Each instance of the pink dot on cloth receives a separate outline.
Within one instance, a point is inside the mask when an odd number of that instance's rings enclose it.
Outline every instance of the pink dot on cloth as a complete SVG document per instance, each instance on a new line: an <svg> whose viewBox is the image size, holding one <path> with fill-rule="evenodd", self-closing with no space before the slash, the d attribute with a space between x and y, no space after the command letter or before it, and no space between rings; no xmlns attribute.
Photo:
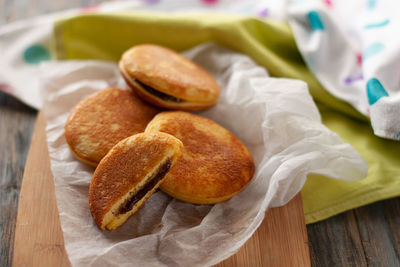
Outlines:
<svg viewBox="0 0 400 267"><path fill-rule="evenodd" d="M332 1L330 0L324 0L324 2L328 7L332 7Z"/></svg>
<svg viewBox="0 0 400 267"><path fill-rule="evenodd" d="M96 4L80 8L79 13L80 14L84 14L95 13L99 11L99 8L101 4L99 3L100 4Z"/></svg>
<svg viewBox="0 0 400 267"><path fill-rule="evenodd" d="M362 65L362 54L360 53L359 52L356 56L357 60L357 64L360 65Z"/></svg>
<svg viewBox="0 0 400 267"><path fill-rule="evenodd" d="M211 5L214 4L215 4L220 0L201 0L203 3Z"/></svg>
<svg viewBox="0 0 400 267"><path fill-rule="evenodd" d="M5 83L0 83L0 90L8 93L12 93L13 91L12 87L9 85Z"/></svg>

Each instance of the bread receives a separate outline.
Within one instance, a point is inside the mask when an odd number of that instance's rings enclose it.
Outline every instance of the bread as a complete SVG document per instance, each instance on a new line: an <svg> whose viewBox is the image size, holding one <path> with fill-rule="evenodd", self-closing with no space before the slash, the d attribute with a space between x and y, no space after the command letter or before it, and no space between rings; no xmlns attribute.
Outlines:
<svg viewBox="0 0 400 267"><path fill-rule="evenodd" d="M125 90L114 88L110 88L95 93L89 96L76 105L70 114L65 126L65 138L72 152L78 159L87 164L95 167L100 161L113 146L123 139L137 133L143 132L148 123L160 110L149 105L141 100L130 90Z"/></svg>
<svg viewBox="0 0 400 267"><path fill-rule="evenodd" d="M220 94L220 89L214 78L202 68L174 51L157 45L147 44L142 45L135 46L123 54L119 63L119 68L122 75L128 84L141 98L150 103L157 106L170 109L189 110L198 110L208 108L216 104Z"/></svg>
<svg viewBox="0 0 400 267"><path fill-rule="evenodd" d="M183 201L198 204L214 204L228 199L235 195L248 184L254 174L255 168L253 160L251 155L243 143L230 132L212 120L196 115L189 113L180 111L160 112L148 125L145 132L162 132L170 134L181 140L184 146L182 152L182 156L174 167L167 175L165 180L161 186L161 190L173 197Z"/></svg>
<svg viewBox="0 0 400 267"><path fill-rule="evenodd" d="M182 142L176 138L168 134L162 133L140 133L127 138L121 141L109 151L107 155L101 160L94 173L89 190L89 205L91 213L98 227L102 229L114 230L123 224L131 215L137 211L157 188L165 178L165 174L172 168L181 154Z"/></svg>

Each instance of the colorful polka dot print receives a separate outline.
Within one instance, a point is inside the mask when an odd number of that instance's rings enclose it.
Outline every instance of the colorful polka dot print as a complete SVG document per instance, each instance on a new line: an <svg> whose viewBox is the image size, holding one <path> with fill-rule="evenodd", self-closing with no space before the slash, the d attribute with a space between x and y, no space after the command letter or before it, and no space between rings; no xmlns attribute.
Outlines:
<svg viewBox="0 0 400 267"><path fill-rule="evenodd" d="M333 5L331 0L324 0L325 5L329 7L333 7L331 6Z"/></svg>
<svg viewBox="0 0 400 267"><path fill-rule="evenodd" d="M85 14L96 13L99 11L101 4L94 4L96 5L92 5L84 7L81 8L79 13L81 14Z"/></svg>
<svg viewBox="0 0 400 267"><path fill-rule="evenodd" d="M0 83L0 90L8 93L12 93L13 91L12 87L8 84L4 83Z"/></svg>
<svg viewBox="0 0 400 267"><path fill-rule="evenodd" d="M258 17L264 18L268 16L269 12L269 9L267 8L263 8L265 9L260 10L257 15L258 15Z"/></svg>
<svg viewBox="0 0 400 267"><path fill-rule="evenodd" d="M374 9L376 7L377 1L378 0L367 0L367 5L369 9Z"/></svg>
<svg viewBox="0 0 400 267"><path fill-rule="evenodd" d="M362 81L363 79L363 75L362 74L352 77L350 77L346 78L344 82L346 83L344 84L351 84L357 81Z"/></svg>
<svg viewBox="0 0 400 267"><path fill-rule="evenodd" d="M367 85L367 93L369 104L372 105L376 103L380 98L384 97L389 96L389 95L379 80L375 78L372 78L368 80Z"/></svg>
<svg viewBox="0 0 400 267"><path fill-rule="evenodd" d="M356 56L356 60L358 65L362 65L362 54L361 53L357 53Z"/></svg>
<svg viewBox="0 0 400 267"><path fill-rule="evenodd" d="M386 26L390 23L390 19L387 19L379 22L373 23L368 24L364 26L364 29L371 29L378 28Z"/></svg>
<svg viewBox="0 0 400 267"><path fill-rule="evenodd" d="M379 42L375 42L377 43L373 43L368 46L363 55L363 61L364 61L374 56L384 50L385 46L385 45Z"/></svg>
<svg viewBox="0 0 400 267"><path fill-rule="evenodd" d="M394 138L398 140L400 140L400 131L399 131L395 134Z"/></svg>
<svg viewBox="0 0 400 267"><path fill-rule="evenodd" d="M310 11L307 15L310 25L314 32L319 30L323 31L325 28L320 16L317 11Z"/></svg>
<svg viewBox="0 0 400 267"><path fill-rule="evenodd" d="M200 1L206 4L213 5L211 4L215 4L219 1L217 0L202 0Z"/></svg>
<svg viewBox="0 0 400 267"><path fill-rule="evenodd" d="M24 61L28 64L32 64L33 65L38 64L43 61L47 61L51 59L50 53L49 52L46 47L43 46L43 45L36 44L29 46L24 52L23 57Z"/></svg>

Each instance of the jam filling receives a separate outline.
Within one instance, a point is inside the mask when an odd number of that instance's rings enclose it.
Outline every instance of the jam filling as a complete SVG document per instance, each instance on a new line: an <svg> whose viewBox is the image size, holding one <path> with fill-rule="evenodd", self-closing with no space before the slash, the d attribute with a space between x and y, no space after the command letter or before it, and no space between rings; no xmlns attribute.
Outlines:
<svg viewBox="0 0 400 267"><path fill-rule="evenodd" d="M159 169L157 173L151 178L150 178L148 183L144 185L141 189L125 201L126 202L120 206L118 214L124 214L130 211L138 201L144 197L147 193L149 191L154 188L155 185L166 175L169 170L171 166L171 159L168 159Z"/></svg>
<svg viewBox="0 0 400 267"><path fill-rule="evenodd" d="M164 93L157 90L143 83L136 79L134 79L134 80L148 92L153 95L165 101L178 102L183 102L184 100Z"/></svg>

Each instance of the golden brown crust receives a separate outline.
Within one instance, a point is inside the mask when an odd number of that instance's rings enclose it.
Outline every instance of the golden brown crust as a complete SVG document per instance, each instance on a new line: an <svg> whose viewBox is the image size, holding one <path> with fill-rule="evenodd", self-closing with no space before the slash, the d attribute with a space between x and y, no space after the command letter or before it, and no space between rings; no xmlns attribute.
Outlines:
<svg viewBox="0 0 400 267"><path fill-rule="evenodd" d="M70 150L75 157L80 161L88 165L93 167L97 167L98 163L98 162L91 161L87 159L83 158L75 152L73 147L71 147L68 143L68 145L70 149Z"/></svg>
<svg viewBox="0 0 400 267"><path fill-rule="evenodd" d="M83 162L92 166L96 166L100 161L113 146L121 140L136 133L143 132L147 124L159 111L159 110L147 104L141 100L131 91L114 88L110 88L95 93L89 96L76 105L70 114L65 127L65 138L74 155Z"/></svg>
<svg viewBox="0 0 400 267"><path fill-rule="evenodd" d="M162 133L140 133L122 140L110 150L108 154L101 160L94 173L89 190L89 204L90 210L95 221L99 228L104 229L103 219L106 214L113 206L117 202L127 194L141 182L147 174L152 172L162 162L167 158L171 158L174 164L179 155L180 157L182 144L178 139L170 135Z"/></svg>
<svg viewBox="0 0 400 267"><path fill-rule="evenodd" d="M171 103L171 101L158 101L163 107L172 108L183 106L189 106L190 103L200 105L202 109L216 104L220 93L220 89L214 78L202 68L174 51L164 47L150 44L145 44L136 46L130 49L123 54L119 65L121 72L129 84L132 78L137 79L141 82L163 93L185 100L184 102L178 103ZM143 90L135 86L134 90ZM147 94L152 98L157 98L153 95Z"/></svg>
<svg viewBox="0 0 400 267"><path fill-rule="evenodd" d="M237 193L251 180L255 169L253 160L251 155L242 142L226 129L209 119L186 112L173 111L159 113L149 124L146 129L146 132L153 132L160 131L173 135L182 141L184 145L183 149L182 156L174 167L167 175L166 179L160 187L165 192L178 199L197 204L210 204L219 202L228 199Z"/></svg>

